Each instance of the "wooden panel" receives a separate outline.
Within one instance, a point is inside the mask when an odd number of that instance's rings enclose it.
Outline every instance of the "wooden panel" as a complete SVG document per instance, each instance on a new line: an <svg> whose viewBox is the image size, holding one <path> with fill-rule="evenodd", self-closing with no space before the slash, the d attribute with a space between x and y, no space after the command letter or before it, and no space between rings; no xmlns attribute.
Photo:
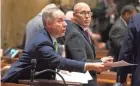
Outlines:
<svg viewBox="0 0 140 86"><path fill-rule="evenodd" d="M102 73L97 75L97 81L99 85L100 86L112 86L115 82L116 84L116 72L112 72L106 71L107 72L102 72ZM127 86L131 86L130 85L131 80L129 76L131 75L128 75L127 80Z"/></svg>
<svg viewBox="0 0 140 86"><path fill-rule="evenodd" d="M2 0L2 48L13 47L15 47L21 44L23 39L23 35L24 33L25 27L28 21L38 13L39 13L44 6L47 5L48 1L49 0Z"/></svg>
<svg viewBox="0 0 140 86"><path fill-rule="evenodd" d="M108 50L96 50L96 58L100 58L99 59L105 56L107 56L108 52Z"/></svg>

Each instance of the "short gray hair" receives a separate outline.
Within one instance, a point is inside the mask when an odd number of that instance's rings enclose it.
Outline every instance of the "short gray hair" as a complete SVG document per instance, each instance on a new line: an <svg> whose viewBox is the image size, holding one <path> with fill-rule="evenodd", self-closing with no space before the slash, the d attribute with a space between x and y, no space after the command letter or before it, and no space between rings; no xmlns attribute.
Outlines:
<svg viewBox="0 0 140 86"><path fill-rule="evenodd" d="M125 15L126 12L131 13L135 10L137 9L132 5L126 5L122 8L121 13L121 15Z"/></svg>
<svg viewBox="0 0 140 86"><path fill-rule="evenodd" d="M44 26L45 26L46 19L48 21L49 21L53 20L55 16L54 13L57 11L62 11L60 9L56 8L51 8L44 10L44 11L42 15L42 18Z"/></svg>

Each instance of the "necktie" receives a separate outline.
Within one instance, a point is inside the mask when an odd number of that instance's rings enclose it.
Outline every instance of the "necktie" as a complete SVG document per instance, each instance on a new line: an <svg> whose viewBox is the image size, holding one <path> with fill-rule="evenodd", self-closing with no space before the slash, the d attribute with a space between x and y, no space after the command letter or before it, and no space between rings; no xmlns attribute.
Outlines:
<svg viewBox="0 0 140 86"><path fill-rule="evenodd" d="M54 41L54 47L56 52L58 52L58 45L57 41Z"/></svg>
<svg viewBox="0 0 140 86"><path fill-rule="evenodd" d="M90 37L87 31L88 30L84 31L85 34L88 39L88 42L91 43Z"/></svg>
<svg viewBox="0 0 140 86"><path fill-rule="evenodd" d="M92 48L93 48L94 57L96 57L95 50L93 43L91 42L90 35L89 35L87 30L84 31L84 32L88 39L89 43L90 43Z"/></svg>

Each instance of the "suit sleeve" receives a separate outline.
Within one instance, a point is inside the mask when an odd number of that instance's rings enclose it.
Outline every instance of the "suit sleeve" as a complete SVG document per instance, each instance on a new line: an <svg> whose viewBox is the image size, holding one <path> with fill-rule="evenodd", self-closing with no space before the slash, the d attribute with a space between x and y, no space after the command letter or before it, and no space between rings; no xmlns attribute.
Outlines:
<svg viewBox="0 0 140 86"><path fill-rule="evenodd" d="M72 71L84 72L84 67L85 63L83 62L73 60L67 59L63 57L62 57L53 50L53 47L49 46L47 42L45 43L44 43L38 47L38 50L42 57L41 58L46 65L47 63L48 68L56 68L65 70Z"/></svg>
<svg viewBox="0 0 140 86"><path fill-rule="evenodd" d="M124 36L123 38L124 34L121 28L119 27L115 27L113 28L112 29L109 34L109 36L112 42L116 49L117 48L119 50L123 42L123 40Z"/></svg>
<svg viewBox="0 0 140 86"><path fill-rule="evenodd" d="M127 33L124 38L123 43L121 47L121 49L119 55L119 60L124 60L128 62L130 62L132 59L134 52L135 54L135 48L136 50L135 45L136 45L135 42L136 28L129 28Z"/></svg>
<svg viewBox="0 0 140 86"><path fill-rule="evenodd" d="M79 61L83 61L86 62L84 61L93 62L93 60L87 59L87 55L86 51L87 53L86 49L84 41L85 43L85 41L80 34L76 33L71 33L73 34L69 34L66 39L65 46L66 50L65 48L66 52L66 57L72 59L74 59Z"/></svg>
<svg viewBox="0 0 140 86"><path fill-rule="evenodd" d="M119 60L124 60L130 63L133 63L134 59L134 57L135 49L136 49L134 45L136 45L134 41L135 40L135 36L136 32L135 28L131 28L131 26L128 30L127 34L125 35L123 45L122 43L121 49L119 55ZM132 66L127 66L129 67L122 67L118 69L118 72L120 76L120 82L123 83L126 81L127 74L132 72L133 68Z"/></svg>

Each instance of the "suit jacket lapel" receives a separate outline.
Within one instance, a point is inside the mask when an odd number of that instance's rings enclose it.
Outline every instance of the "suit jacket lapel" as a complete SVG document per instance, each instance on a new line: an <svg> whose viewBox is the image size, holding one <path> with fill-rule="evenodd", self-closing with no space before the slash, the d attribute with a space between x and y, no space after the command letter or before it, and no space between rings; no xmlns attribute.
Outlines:
<svg viewBox="0 0 140 86"><path fill-rule="evenodd" d="M47 44L49 45L55 49L53 45L53 41L50 35L46 29L47 28L45 28L41 30L43 34L45 34L47 38L48 38L51 43L52 44Z"/></svg>
<svg viewBox="0 0 140 86"><path fill-rule="evenodd" d="M91 42L90 44L89 38L85 35L84 31L81 26L80 27L77 23L76 25L75 23L76 27L79 27L77 28L80 33L83 34L83 35L88 42L92 48L94 55L95 58L96 56L95 51L95 47L94 46L91 38L90 37Z"/></svg>
<svg viewBox="0 0 140 86"><path fill-rule="evenodd" d="M50 35L46 29L45 27L42 31L48 38L49 36L50 41L52 41L52 43L53 43L52 39Z"/></svg>
<svg viewBox="0 0 140 86"><path fill-rule="evenodd" d="M76 29L78 29L81 34L82 32L82 34L88 42L90 45L89 39L84 32L84 31L81 26L80 27L77 23L76 25L75 23L76 27L79 27Z"/></svg>

